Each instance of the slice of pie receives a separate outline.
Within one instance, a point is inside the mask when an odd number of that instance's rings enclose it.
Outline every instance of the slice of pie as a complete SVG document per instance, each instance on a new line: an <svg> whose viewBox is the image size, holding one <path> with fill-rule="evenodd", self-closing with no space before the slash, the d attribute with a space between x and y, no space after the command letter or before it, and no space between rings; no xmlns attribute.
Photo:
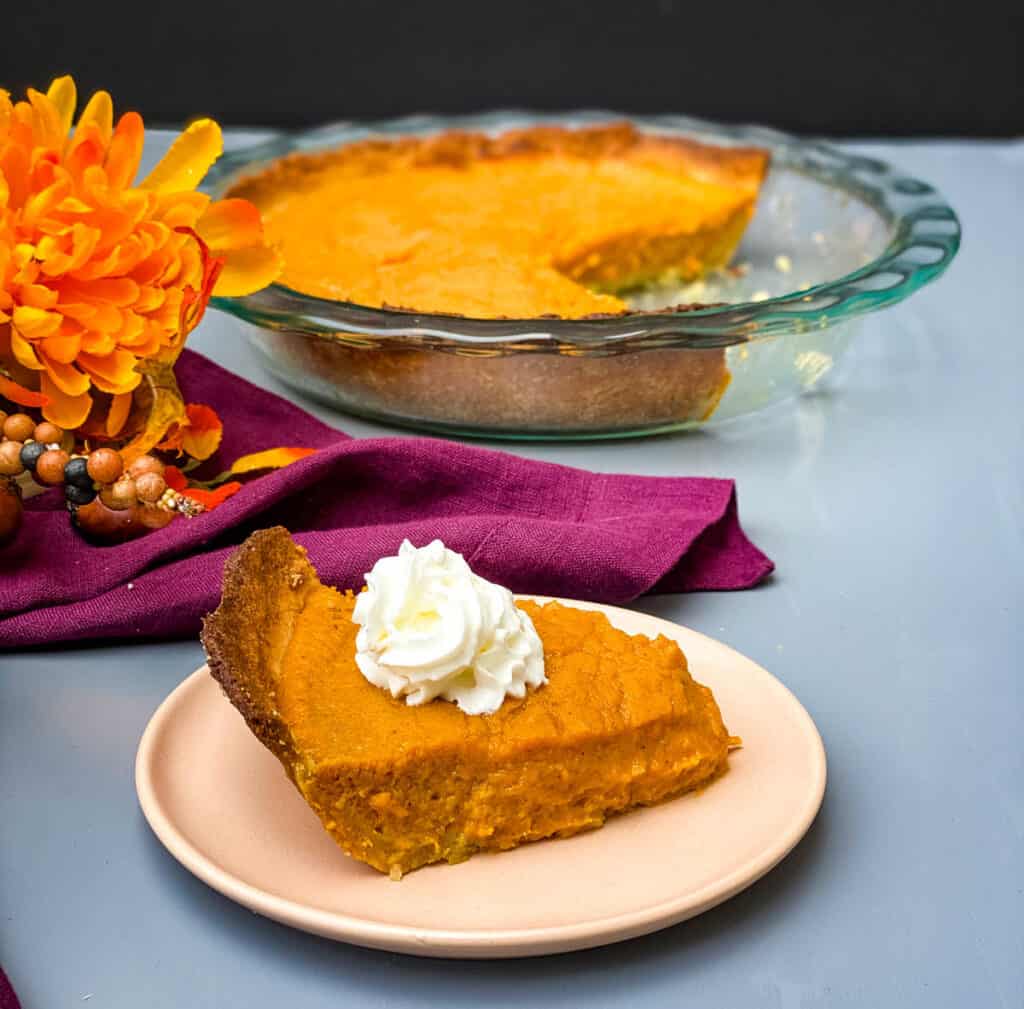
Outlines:
<svg viewBox="0 0 1024 1009"><path fill-rule="evenodd" d="M322 585L304 553L283 528L253 533L226 566L222 603L205 622L203 636L211 672L255 734L276 757L341 849L392 877L435 861L458 862L479 851L509 849L522 843L601 826L609 815L663 800L708 783L726 769L730 740L711 691L693 680L676 642L629 635L612 627L603 614L556 604L518 603L530 614L544 647L548 683L520 699L508 698L493 715L469 716L442 699L413 707L366 681L355 663L354 596Z"/></svg>
<svg viewBox="0 0 1024 1009"><path fill-rule="evenodd" d="M486 318L578 317L627 311L622 292L669 280L687 282L729 261L751 216L769 159L767 150L713 146L673 136L644 133L625 123L584 128L536 127L497 135L450 132L427 138L371 139L331 151L290 155L235 186L232 192L258 204L270 238L280 245L286 262L282 283L306 294L368 306Z"/></svg>

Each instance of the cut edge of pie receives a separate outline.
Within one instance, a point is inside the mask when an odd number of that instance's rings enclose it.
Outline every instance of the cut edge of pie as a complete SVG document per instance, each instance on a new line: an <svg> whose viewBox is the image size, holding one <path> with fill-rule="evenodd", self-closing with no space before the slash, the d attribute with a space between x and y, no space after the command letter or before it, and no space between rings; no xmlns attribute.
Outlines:
<svg viewBox="0 0 1024 1009"><path fill-rule="evenodd" d="M675 172L699 188L703 183L716 192L719 205L707 206L707 216L694 227L637 220L635 228L628 222L577 248L551 250L551 279L539 288L553 299L551 304L543 303L543 293L531 312L461 310L458 293L444 294L443 305L406 303L407 292L399 288L394 297L339 297L311 288L286 270L281 282L301 292L390 311L474 318L595 318L683 311L703 306L676 306L649 312L630 308L617 296L636 289L673 282L687 283L728 264L754 212L756 202L771 156L764 148L718 146L683 137L644 132L629 123L615 122L579 128L547 126L505 131L497 135L452 130L428 137L370 138L325 151L291 153L236 181L227 195L248 198L262 209L272 239L287 241L286 223L276 236L273 206L280 192L302 192L329 175L347 183L365 177L435 168L466 169L480 163L497 163L514 159L567 158L596 164L615 161L668 176ZM516 278L500 272L490 280L497 287ZM364 279L369 273L365 262L358 272ZM346 280L353 292L361 282ZM572 283L583 289L574 297ZM692 210L700 200L689 201Z"/></svg>

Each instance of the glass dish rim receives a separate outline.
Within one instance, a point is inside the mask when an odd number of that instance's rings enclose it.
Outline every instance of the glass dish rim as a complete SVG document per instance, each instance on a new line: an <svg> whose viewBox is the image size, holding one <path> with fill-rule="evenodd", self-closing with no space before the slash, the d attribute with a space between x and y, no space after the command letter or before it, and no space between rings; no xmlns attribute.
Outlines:
<svg viewBox="0 0 1024 1009"><path fill-rule="evenodd" d="M892 237L876 258L837 279L763 300L585 318L485 318L374 307L316 297L276 283L254 294L240 297L213 296L210 304L248 322L273 328L300 328L309 335L337 338L345 334L381 339L415 340L416 345L445 349L491 351L563 351L574 347L586 353L617 353L627 349L678 347L709 349L828 326L898 303L942 274L958 252L962 234L959 218L935 187L879 159L842 150L825 141L799 137L760 125L723 123L682 115L633 115L604 110L538 112L515 108L459 115L417 115L372 121L341 120L310 128L276 133L267 139L227 151L211 169L202 188L217 197L255 168L291 153L323 150L375 136L421 135L455 129L491 131L537 125L575 127L627 121L646 133L693 136L714 142L767 147L776 161L825 185L845 191L880 214L892 229Z"/></svg>

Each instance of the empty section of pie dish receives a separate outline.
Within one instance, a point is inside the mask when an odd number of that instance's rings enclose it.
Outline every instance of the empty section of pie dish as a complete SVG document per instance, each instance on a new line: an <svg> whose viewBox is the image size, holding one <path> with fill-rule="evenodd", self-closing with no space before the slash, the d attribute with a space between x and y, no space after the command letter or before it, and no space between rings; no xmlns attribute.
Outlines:
<svg viewBox="0 0 1024 1009"><path fill-rule="evenodd" d="M876 160L760 127L719 125L678 116L626 117L607 111L544 115L504 111L464 117L418 117L366 124L338 124L286 135L224 155L208 180L219 196L289 154L326 151L372 138L424 137L455 130L497 134L546 125L574 129L627 121L645 135L693 139L710 145L765 148L772 158L755 211L730 265L697 281L630 293L628 314L581 318L478 318L375 307L315 297L279 284L244 298L214 298L213 304L237 318L267 369L292 388L346 412L439 433L514 438L599 438L647 434L728 421L819 385L842 357L865 314L895 304L942 274L958 250L961 230L956 215L934 188Z"/></svg>

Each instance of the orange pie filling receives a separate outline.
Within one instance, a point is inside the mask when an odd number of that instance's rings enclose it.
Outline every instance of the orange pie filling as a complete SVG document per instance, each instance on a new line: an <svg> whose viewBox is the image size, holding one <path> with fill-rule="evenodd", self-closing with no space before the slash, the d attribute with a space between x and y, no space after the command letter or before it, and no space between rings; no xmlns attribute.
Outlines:
<svg viewBox="0 0 1024 1009"><path fill-rule="evenodd" d="M759 149L714 147L683 139L643 134L626 124L579 129L541 128L509 132L496 137L450 132L432 138L358 142L330 152L291 155L233 189L260 206L270 239L280 245L286 263L282 283L307 294L369 306L480 317L532 318L547 315L574 317L627 311L621 292L669 280L688 282L729 261L751 216L768 161L768 153Z"/></svg>

